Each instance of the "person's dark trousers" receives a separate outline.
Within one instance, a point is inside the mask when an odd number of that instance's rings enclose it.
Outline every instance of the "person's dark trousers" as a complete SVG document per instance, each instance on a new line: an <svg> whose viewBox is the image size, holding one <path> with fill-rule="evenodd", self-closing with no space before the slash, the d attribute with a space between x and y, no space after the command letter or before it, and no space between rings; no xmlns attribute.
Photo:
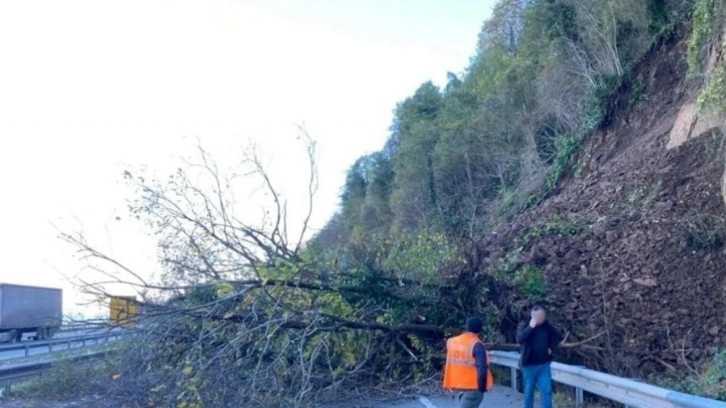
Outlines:
<svg viewBox="0 0 726 408"><path fill-rule="evenodd" d="M522 368L524 387L524 408L534 408L534 395L535 385L538 389L540 394L541 408L552 408L552 396L551 373L550 363L526 366Z"/></svg>
<svg viewBox="0 0 726 408"><path fill-rule="evenodd" d="M480 405L483 399L484 393L477 391L467 391L462 393L459 397L460 403L460 408L479 408Z"/></svg>

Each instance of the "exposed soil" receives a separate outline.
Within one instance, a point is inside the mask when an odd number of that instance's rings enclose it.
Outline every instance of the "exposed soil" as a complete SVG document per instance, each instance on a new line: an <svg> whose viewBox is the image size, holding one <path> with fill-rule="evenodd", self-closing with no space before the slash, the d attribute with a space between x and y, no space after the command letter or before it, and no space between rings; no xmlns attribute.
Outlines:
<svg viewBox="0 0 726 408"><path fill-rule="evenodd" d="M637 79L644 87L643 99L632 106L633 91L624 86L613 101L609 125L586 140L579 158L581 174L571 174L561 182L557 192L537 206L519 216L501 231L485 240L485 266L502 259L519 245L528 228L554 220L576 224L580 231L573 235L544 235L526 244L517 265L533 265L543 272L551 290L552 318L572 334L568 341L582 340L603 332L601 336L578 351L590 364L599 360L602 369L635 375L684 367L683 356L691 362L707 359L712 349L726 347L726 253L724 249L726 208L721 190L724 167L724 136L718 128L711 129L675 148L668 150L669 134L683 105L693 101L692 92L686 79L684 42L676 39L658 45L636 68ZM517 310L512 312L511 325L520 317Z"/></svg>

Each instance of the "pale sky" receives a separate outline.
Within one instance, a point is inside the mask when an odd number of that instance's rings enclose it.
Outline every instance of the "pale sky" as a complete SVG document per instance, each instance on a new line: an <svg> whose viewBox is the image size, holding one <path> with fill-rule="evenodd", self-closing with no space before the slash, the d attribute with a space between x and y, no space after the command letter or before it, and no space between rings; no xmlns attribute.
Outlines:
<svg viewBox="0 0 726 408"><path fill-rule="evenodd" d="M87 311L68 278L80 271L73 248L58 239L54 224L66 231L84 230L92 242L140 270L153 273L156 246L143 227L128 220L125 201L133 196L121 177L123 170L144 165L161 176L176 167L192 150L197 139L222 161L233 159L249 139L263 146L277 175L291 174L277 179L293 207L301 181L294 169L306 164L289 151L296 134L295 123L303 122L319 147L320 183L312 226L319 229L335 211L347 168L360 156L380 149L386 141L394 107L427 79L444 86L447 71L462 72L474 52L480 25L488 15L495 0L242 0L236 1L192 0L57 1L3 0L0 4L0 182L2 188L0 241L3 259L0 282L63 287L65 313Z"/></svg>

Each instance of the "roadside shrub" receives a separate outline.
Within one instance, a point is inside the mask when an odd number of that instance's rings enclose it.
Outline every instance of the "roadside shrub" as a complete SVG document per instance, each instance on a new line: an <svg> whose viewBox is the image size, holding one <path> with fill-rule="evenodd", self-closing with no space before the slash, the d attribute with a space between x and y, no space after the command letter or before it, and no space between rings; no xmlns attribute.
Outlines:
<svg viewBox="0 0 726 408"><path fill-rule="evenodd" d="M653 381L660 384L665 387L679 390L683 392L720 400L726 401L726 349L721 349L716 352L710 362L703 367L698 375L691 375L686 377L680 378L657 376L652 378Z"/></svg>
<svg viewBox="0 0 726 408"><path fill-rule="evenodd" d="M117 379L116 369L118 361L108 358L83 361L75 361L68 359L60 360L39 376L13 386L11 393L11 397L30 398L49 401L62 401L74 399L81 397L97 395L105 395L108 390L110 383Z"/></svg>
<svg viewBox="0 0 726 408"><path fill-rule="evenodd" d="M539 269L531 265L526 265L521 267L515 272L514 283L519 287L523 294L533 298L541 298L545 296L547 292L547 283L543 275Z"/></svg>

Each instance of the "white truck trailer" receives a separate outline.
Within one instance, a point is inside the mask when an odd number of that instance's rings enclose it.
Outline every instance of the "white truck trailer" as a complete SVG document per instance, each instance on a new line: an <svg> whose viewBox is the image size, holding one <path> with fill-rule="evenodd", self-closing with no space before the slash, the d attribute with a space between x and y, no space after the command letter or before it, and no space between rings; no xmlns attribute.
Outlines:
<svg viewBox="0 0 726 408"><path fill-rule="evenodd" d="M0 283L0 342L12 342L21 341L24 336L42 340L51 338L60 326L62 321L62 290L59 289Z"/></svg>

